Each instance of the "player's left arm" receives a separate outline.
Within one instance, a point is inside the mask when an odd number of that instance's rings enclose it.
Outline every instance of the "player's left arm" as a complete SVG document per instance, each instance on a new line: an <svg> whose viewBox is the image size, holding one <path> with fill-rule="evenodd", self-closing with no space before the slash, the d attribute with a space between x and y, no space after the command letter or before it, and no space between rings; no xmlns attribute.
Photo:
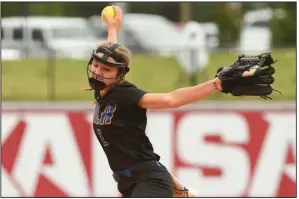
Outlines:
<svg viewBox="0 0 299 199"><path fill-rule="evenodd" d="M212 94L222 90L221 84L221 80L219 78L215 78L215 79L190 87L180 88L168 93L148 93L142 96L138 104L141 107L147 109L159 109L176 108L189 104L193 103L202 99Z"/></svg>

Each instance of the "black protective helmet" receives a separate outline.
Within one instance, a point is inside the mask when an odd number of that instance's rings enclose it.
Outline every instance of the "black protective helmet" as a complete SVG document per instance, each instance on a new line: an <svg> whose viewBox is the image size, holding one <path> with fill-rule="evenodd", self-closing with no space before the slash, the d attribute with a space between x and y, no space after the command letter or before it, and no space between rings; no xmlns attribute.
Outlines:
<svg viewBox="0 0 299 199"><path fill-rule="evenodd" d="M92 89L90 90L100 90L104 89L106 85L105 84L101 79L117 79L117 82L121 81L125 75L125 74L129 72L130 68L129 67L125 62L122 57L118 55L115 51L115 50L122 45L118 44L114 44L110 47L104 47L100 46L95 50L93 50L91 57L88 63L86 68L87 72L87 77L90 85ZM96 75L90 70L91 65L93 61L93 60L97 60L97 61L106 65L110 67L113 67L120 68L119 72L116 78L107 78L102 76ZM113 58L116 62L109 62L108 59L109 57ZM103 55L101 56L97 55L97 53L102 53Z"/></svg>

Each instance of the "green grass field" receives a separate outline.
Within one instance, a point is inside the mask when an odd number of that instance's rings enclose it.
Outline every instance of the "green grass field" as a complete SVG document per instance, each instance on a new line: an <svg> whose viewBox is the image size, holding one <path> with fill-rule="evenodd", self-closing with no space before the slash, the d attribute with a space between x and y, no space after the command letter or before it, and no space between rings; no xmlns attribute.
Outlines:
<svg viewBox="0 0 299 199"><path fill-rule="evenodd" d="M47 60L27 60L23 61L2 61L2 100L35 101L44 101L49 100L49 87L48 81L50 77L49 73ZM139 55L133 55L130 74L129 72L126 78L141 88L150 92L168 92L181 87L189 86L189 82L188 77L184 73L174 58L166 58L148 55ZM55 77L54 81L55 97L57 101L93 100L93 96L92 92L81 92L79 88L88 87L86 72L86 66L87 60L83 61L67 60L57 60L55 63ZM284 49L282 50L274 50L272 53L273 57L279 61L274 65L276 70L274 87L282 92L283 96L273 91L273 100L295 100L296 96L296 49ZM214 77L215 72L220 65L225 66L234 62L238 54L230 52L220 52L210 55L210 62L208 67L203 71L197 75L199 83L203 82ZM235 97L221 93L218 93L205 99L208 100L256 100L263 99L256 97Z"/></svg>

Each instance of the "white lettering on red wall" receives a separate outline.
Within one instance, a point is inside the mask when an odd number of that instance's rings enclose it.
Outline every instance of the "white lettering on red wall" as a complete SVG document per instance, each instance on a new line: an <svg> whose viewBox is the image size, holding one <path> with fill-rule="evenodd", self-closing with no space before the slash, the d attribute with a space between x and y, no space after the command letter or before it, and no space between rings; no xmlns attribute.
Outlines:
<svg viewBox="0 0 299 199"><path fill-rule="evenodd" d="M165 166L188 186L195 188L201 197L296 197L296 181L295 152L296 122L295 111L206 111L190 111L148 112L148 119L147 134L155 147L155 151L162 157L161 161ZM24 113L12 112L3 112L2 119L2 192L5 197L113 197L121 196L117 190L117 186L113 179L104 153L93 132L91 124L93 113L85 111L29 111Z"/></svg>

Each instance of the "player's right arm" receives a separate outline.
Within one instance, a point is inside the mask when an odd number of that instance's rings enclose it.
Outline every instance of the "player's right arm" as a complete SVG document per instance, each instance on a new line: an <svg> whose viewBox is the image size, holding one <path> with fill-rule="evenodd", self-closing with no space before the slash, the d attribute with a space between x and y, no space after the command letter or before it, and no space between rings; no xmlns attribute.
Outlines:
<svg viewBox="0 0 299 199"><path fill-rule="evenodd" d="M108 32L107 41L111 43L117 43L117 33L120 29L123 17L123 15L122 11L119 6L112 6L115 12L115 17L113 18L108 17L107 15L103 14L103 18L106 20L107 32Z"/></svg>
<svg viewBox="0 0 299 199"><path fill-rule="evenodd" d="M215 78L215 79L202 83L192 87L187 87L178 89L173 91L169 93L163 93L159 94L153 93L148 93L142 96L138 103L139 106L146 109L159 109L176 108L189 104L193 103L202 99L212 94L221 90L222 90L221 85L221 81L219 78Z"/></svg>

